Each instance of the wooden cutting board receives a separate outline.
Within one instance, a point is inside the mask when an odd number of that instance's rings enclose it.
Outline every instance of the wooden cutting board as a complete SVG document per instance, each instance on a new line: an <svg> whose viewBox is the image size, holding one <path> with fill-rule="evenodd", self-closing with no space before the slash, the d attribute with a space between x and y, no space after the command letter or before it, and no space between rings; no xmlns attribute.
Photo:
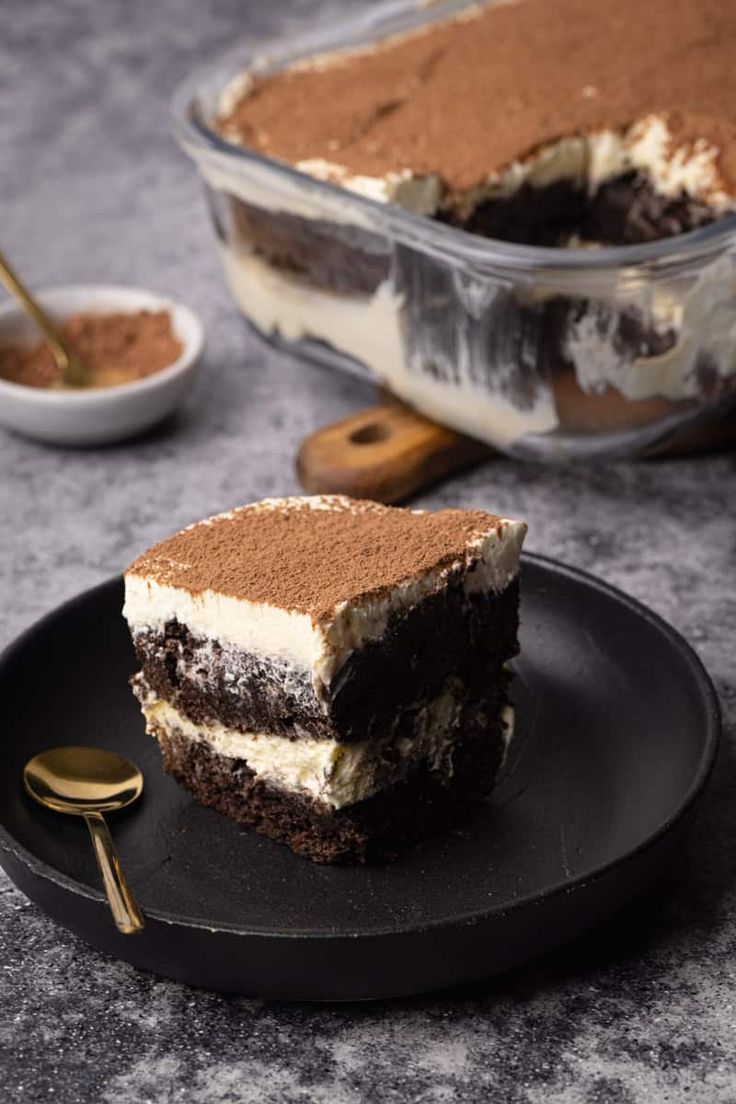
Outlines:
<svg viewBox="0 0 736 1104"><path fill-rule="evenodd" d="M299 480L307 493L343 493L355 498L368 498L389 504L404 501L436 482L493 456L494 452L489 446L431 421L392 399L365 409L317 431L304 441L298 452L296 463ZM674 456L732 448L736 445L736 417L735 413L729 418L694 426L681 432L650 452L652 456Z"/></svg>
<svg viewBox="0 0 736 1104"><path fill-rule="evenodd" d="M433 483L493 455L490 447L431 421L399 403L394 401L367 408L317 431L304 441L298 453L296 463L299 480L307 493L343 493L356 498L367 498L389 504L403 501Z"/></svg>

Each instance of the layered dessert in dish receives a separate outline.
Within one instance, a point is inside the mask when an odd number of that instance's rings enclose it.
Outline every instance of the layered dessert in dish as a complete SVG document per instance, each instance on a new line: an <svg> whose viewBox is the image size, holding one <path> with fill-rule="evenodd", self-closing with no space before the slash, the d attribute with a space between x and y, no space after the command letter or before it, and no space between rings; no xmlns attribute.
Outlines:
<svg viewBox="0 0 736 1104"><path fill-rule="evenodd" d="M597 0L515 0L468 6L458 15L365 46L312 57L277 72L255 65L223 89L212 125L226 144L291 167L347 196L358 195L469 233L473 239L576 250L581 262L557 273L554 257L525 260L495 253L484 271L482 256L466 267L442 261L439 238L424 250L417 226L403 239L363 208L297 192L293 181L269 188L255 163L202 158L228 280L243 311L263 331L293 341L320 343L356 361L419 409L506 449L528 434L632 429L682 412L731 392L736 365L731 308L736 288L732 256L715 256L704 273L697 265L591 268L598 247L635 245L671 238L732 216L736 203L736 5L733 0ZM448 253L462 246L447 238Z"/></svg>
<svg viewBox="0 0 736 1104"><path fill-rule="evenodd" d="M467 815L490 791L513 728L508 703L509 661L517 651L519 557L526 525L479 511L413 512L335 496L265 500L203 521L161 542L136 560L125 574L125 612L141 669L133 681L149 730L159 743L165 769L209 806L319 862L356 862L391 857L409 842Z"/></svg>

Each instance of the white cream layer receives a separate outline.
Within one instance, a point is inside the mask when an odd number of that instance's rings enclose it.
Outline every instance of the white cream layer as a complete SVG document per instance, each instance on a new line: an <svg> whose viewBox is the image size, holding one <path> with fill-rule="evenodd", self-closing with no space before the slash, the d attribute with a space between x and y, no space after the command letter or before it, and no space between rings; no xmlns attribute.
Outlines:
<svg viewBox="0 0 736 1104"><path fill-rule="evenodd" d="M223 247L221 253L231 291L242 311L264 334L278 333L287 340L319 339L358 361L399 396L426 415L504 450L528 434L543 434L556 429L559 423L552 390L541 378L534 405L523 409L515 406L503 391L477 387L463 362L457 364L457 379L447 382L410 364L402 339L403 301L387 280L372 297L342 296L316 289L277 270L253 255ZM601 331L599 317L585 311L565 336L565 353L575 367L578 384L584 392L599 392L610 386L632 401L663 397L675 401L698 397L701 389L696 370L699 354L708 352L721 379L736 374L736 268L730 255L702 269L689 286L680 285L675 294L667 284L651 288L651 321L657 332L673 331L679 336L670 349L657 356L641 356L625 364L613 339L619 321L614 305L626 305L622 289L611 308L610 335ZM632 291L632 308L639 308L640 290ZM549 295L561 293L557 287Z"/></svg>
<svg viewBox="0 0 736 1104"><path fill-rule="evenodd" d="M154 578L127 572L124 613L132 633L149 629L162 630L167 621L174 619L186 626L194 636L215 639L249 653L281 658L310 672L318 700L351 651L383 635L390 617L411 607L446 585L447 577L459 568L469 568L462 581L466 592L489 591L495 593L503 591L517 575L526 524L503 518L499 528L481 532L466 545L465 553L450 565L410 578L385 593L367 595L354 604L348 601L338 603L329 618L316 623L308 614L220 594L210 590L199 593L157 582ZM302 509L351 509L344 496L316 496L296 499L266 500L254 507L262 511L286 505ZM230 517L238 511L231 511L219 517ZM208 525L213 518L196 524Z"/></svg>
<svg viewBox="0 0 736 1104"><path fill-rule="evenodd" d="M244 733L219 724L194 724L169 703L155 698L150 698L141 704L149 732L155 736L157 727L172 733L178 732L191 739L204 741L218 754L243 760L258 778L289 791L303 792L334 810L354 804L403 779L414 765L425 763L449 779L452 774L452 745L457 736L456 720L458 709L451 688L419 712L413 737L395 741L390 760L383 759L382 752L393 737L351 744L341 744L331 740L298 739L290 740L282 736L262 733Z"/></svg>
<svg viewBox="0 0 736 1104"><path fill-rule="evenodd" d="M265 334L277 333L290 342L308 338L321 340L365 365L376 378L386 383L394 393L430 417L503 449L527 434L545 433L556 428L558 421L551 390L540 381L539 393L533 405L523 410L514 405L502 391L479 387L470 377L469 366L459 363L455 367L458 379L447 383L410 364L403 337L403 300L387 279L372 296L341 295L312 287L281 272L253 254L223 246L220 250L230 290L244 314Z"/></svg>

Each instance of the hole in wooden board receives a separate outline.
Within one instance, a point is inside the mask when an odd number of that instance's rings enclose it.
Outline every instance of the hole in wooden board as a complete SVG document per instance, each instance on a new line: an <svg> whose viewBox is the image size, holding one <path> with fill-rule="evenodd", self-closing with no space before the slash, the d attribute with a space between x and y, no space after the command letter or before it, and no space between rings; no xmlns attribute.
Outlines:
<svg viewBox="0 0 736 1104"><path fill-rule="evenodd" d="M391 428L382 423L378 422L374 422L363 426L351 433L348 438L350 442L359 445L376 443L385 440L391 436Z"/></svg>

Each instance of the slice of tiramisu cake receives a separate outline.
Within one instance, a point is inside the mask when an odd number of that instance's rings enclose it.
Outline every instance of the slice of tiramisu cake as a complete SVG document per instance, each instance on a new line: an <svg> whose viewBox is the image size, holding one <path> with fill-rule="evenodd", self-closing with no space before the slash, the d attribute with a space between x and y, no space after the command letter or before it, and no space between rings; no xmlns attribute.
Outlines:
<svg viewBox="0 0 736 1104"><path fill-rule="evenodd" d="M410 511L334 496L266 500L202 521L161 542L134 562L126 574L125 610L141 669L133 682L150 732L159 741L165 769L192 791L199 801L319 862L353 862L393 855L406 843L458 819L489 793L511 732L507 664L517 651L519 555L526 525L477 510Z"/></svg>

